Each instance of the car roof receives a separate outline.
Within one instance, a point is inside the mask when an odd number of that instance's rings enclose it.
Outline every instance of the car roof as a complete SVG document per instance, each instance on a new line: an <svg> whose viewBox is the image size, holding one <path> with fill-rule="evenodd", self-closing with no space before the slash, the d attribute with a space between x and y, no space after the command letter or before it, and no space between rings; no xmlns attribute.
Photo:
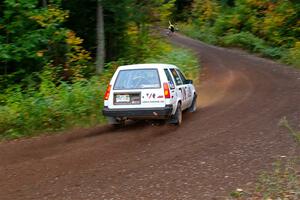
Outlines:
<svg viewBox="0 0 300 200"><path fill-rule="evenodd" d="M128 65L120 66L118 69L122 70L129 69L147 68L171 68L169 67L174 68L178 68L174 65L170 64L154 63L149 63L147 64L138 64Z"/></svg>

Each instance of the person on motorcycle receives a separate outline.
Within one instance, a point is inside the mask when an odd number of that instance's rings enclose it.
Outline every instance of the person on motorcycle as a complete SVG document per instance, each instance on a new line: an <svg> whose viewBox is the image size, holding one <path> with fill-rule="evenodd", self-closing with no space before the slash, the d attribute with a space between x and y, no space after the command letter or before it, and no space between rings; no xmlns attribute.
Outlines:
<svg viewBox="0 0 300 200"><path fill-rule="evenodd" d="M175 27L169 20L169 25L168 29L169 29L168 35L173 34L175 31Z"/></svg>
<svg viewBox="0 0 300 200"><path fill-rule="evenodd" d="M175 28L173 24L169 21L169 25L168 29L173 33L175 32Z"/></svg>

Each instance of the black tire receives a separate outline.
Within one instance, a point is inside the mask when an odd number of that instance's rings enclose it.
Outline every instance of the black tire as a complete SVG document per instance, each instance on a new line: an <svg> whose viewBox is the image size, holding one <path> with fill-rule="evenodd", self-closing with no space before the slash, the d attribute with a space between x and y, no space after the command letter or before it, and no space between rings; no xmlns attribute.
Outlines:
<svg viewBox="0 0 300 200"><path fill-rule="evenodd" d="M179 102L177 106L177 107L174 117L174 124L178 126L180 126L182 122L182 112L181 103Z"/></svg>
<svg viewBox="0 0 300 200"><path fill-rule="evenodd" d="M112 124L114 128L121 128L125 127L125 121L123 118L122 120L118 120L116 123Z"/></svg>
<svg viewBox="0 0 300 200"><path fill-rule="evenodd" d="M109 124L116 128L120 128L125 126L125 119L117 119L113 117L107 117L108 121Z"/></svg>
<svg viewBox="0 0 300 200"><path fill-rule="evenodd" d="M195 95L193 99L193 101L191 105L188 109L189 112L196 112L197 108L197 96Z"/></svg>
<svg viewBox="0 0 300 200"><path fill-rule="evenodd" d="M147 122L153 126L161 126L165 125L167 121L164 119L161 119L157 120L150 120Z"/></svg>

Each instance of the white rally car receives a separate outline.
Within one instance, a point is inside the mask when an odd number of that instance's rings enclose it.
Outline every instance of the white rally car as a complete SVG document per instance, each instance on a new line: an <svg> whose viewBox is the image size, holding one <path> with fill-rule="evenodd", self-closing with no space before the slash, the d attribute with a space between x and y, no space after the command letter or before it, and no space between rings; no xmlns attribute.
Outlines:
<svg viewBox="0 0 300 200"><path fill-rule="evenodd" d="M197 94L194 86L192 80L187 80L178 67L168 64L139 64L133 65L120 66L116 71L109 84L104 97L104 106L103 113L108 119L111 124L124 125L126 119L163 119L173 124L180 125L182 121L182 111L185 110L192 112L196 111L197 106L196 103Z"/></svg>

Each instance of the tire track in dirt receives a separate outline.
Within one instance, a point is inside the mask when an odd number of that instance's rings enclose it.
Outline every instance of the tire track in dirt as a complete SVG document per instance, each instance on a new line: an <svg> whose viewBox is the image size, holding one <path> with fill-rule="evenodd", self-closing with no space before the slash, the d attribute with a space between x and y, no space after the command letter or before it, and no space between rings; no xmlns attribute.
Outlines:
<svg viewBox="0 0 300 200"><path fill-rule="evenodd" d="M207 45L180 35L175 35L170 39L173 43L193 49L199 55L203 67L199 92L198 113L184 113L182 126L178 128L171 126L153 126L143 123L133 123L122 129L112 129L107 126L85 129L75 130L65 134L0 143L0 200L13 199L121 199L169 199L173 200L196 199L224 199L230 191L238 187L251 187L260 171L269 168L272 162L282 155L287 156L299 155L299 150L287 131L278 127L278 121L286 115L293 125L299 124L300 114L300 72L273 62L253 56L246 53Z"/></svg>

